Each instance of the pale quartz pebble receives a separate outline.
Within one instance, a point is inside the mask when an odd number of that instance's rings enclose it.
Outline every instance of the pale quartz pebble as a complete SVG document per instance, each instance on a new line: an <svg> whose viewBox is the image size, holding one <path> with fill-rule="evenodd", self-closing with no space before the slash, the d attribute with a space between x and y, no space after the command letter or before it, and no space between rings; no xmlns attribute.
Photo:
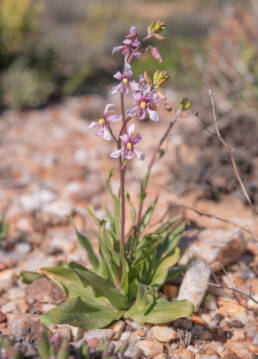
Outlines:
<svg viewBox="0 0 258 359"><path fill-rule="evenodd" d="M122 336L121 334L120 340L123 341L127 342L129 340L131 333L132 332L127 331L123 333L122 332Z"/></svg>
<svg viewBox="0 0 258 359"><path fill-rule="evenodd" d="M237 231L215 230L203 230L199 235L197 241L191 243L184 253L179 262L179 265L185 266L193 257L201 258L210 266L213 271L219 271L223 267L233 262L243 253L245 248L245 244L242 232Z"/></svg>
<svg viewBox="0 0 258 359"><path fill-rule="evenodd" d="M14 287L13 289L12 287L8 293L8 296L10 300L20 298L24 298L25 294L25 290L21 288L16 288Z"/></svg>
<svg viewBox="0 0 258 359"><path fill-rule="evenodd" d="M180 287L179 292L177 299L180 300L186 299L191 302L194 306L194 310L198 312L200 305L208 287L209 280L211 271L202 259L196 259L190 264L185 275L182 283Z"/></svg>
<svg viewBox="0 0 258 359"><path fill-rule="evenodd" d="M10 301L8 302L4 305L1 307L1 311L4 313L17 313L19 308L19 303L16 301Z"/></svg>
<svg viewBox="0 0 258 359"><path fill-rule="evenodd" d="M253 301L254 300L249 299L247 302L247 307L250 309L258 310L258 304ZM254 295L253 294L253 298L257 301L258 301L258 294Z"/></svg>
<svg viewBox="0 0 258 359"><path fill-rule="evenodd" d="M26 211L31 211L36 210L40 208L44 205L53 201L55 197L54 193L53 192L46 189L42 189L29 194L30 193L22 194L20 197L19 202L22 208Z"/></svg>
<svg viewBox="0 0 258 359"><path fill-rule="evenodd" d="M157 326L153 326L148 333L148 336L151 335L157 340L161 342L169 342L175 339L176 339L177 335L175 330L169 327L165 326L159 326L155 325Z"/></svg>
<svg viewBox="0 0 258 359"><path fill-rule="evenodd" d="M125 357L132 359L139 359L141 356L142 352L140 348L136 345L132 343L129 343L129 344L124 354Z"/></svg>
<svg viewBox="0 0 258 359"><path fill-rule="evenodd" d="M39 326L40 325L39 320L40 316L35 314L17 314L11 313L7 315L7 321L8 329L11 333L11 334L17 338L26 338L29 333L32 339L36 337L38 332Z"/></svg>
<svg viewBox="0 0 258 359"><path fill-rule="evenodd" d="M136 344L143 352L145 356L149 357L147 358L152 358L159 354L162 354L163 352L163 345L160 343L155 341L147 340L141 340L143 341L138 341Z"/></svg>
<svg viewBox="0 0 258 359"><path fill-rule="evenodd" d="M99 339L111 339L111 338L113 334L113 330L111 329L93 329L88 331L84 334L83 338L87 341L94 338Z"/></svg>
<svg viewBox="0 0 258 359"><path fill-rule="evenodd" d="M201 359L218 359L220 358L216 355L205 355L201 356Z"/></svg>
<svg viewBox="0 0 258 359"><path fill-rule="evenodd" d="M13 285L15 276L14 273L13 269L7 269L5 270L0 272L0 293L3 290L7 290L9 288Z"/></svg>
<svg viewBox="0 0 258 359"><path fill-rule="evenodd" d="M48 204L46 204L43 208L43 212L49 213L60 217L64 217L69 216L72 212L72 208L71 204L67 201L60 199Z"/></svg>
<svg viewBox="0 0 258 359"><path fill-rule="evenodd" d="M113 339L114 339L118 340L120 337L123 331L125 326L125 322L121 320L117 322L113 325L112 329L113 331Z"/></svg>
<svg viewBox="0 0 258 359"><path fill-rule="evenodd" d="M83 337L84 331L82 328L77 327L69 325L69 326L71 333L71 340L73 341L77 341L81 339Z"/></svg>
<svg viewBox="0 0 258 359"><path fill-rule="evenodd" d="M253 338L252 343L254 346L258 346L258 333L256 333Z"/></svg>
<svg viewBox="0 0 258 359"><path fill-rule="evenodd" d="M15 250L18 254L23 255L24 255L28 254L31 250L31 245L27 243L19 243L15 245Z"/></svg>
<svg viewBox="0 0 258 359"><path fill-rule="evenodd" d="M144 328L144 324L133 321L126 321L128 324L136 330L142 329Z"/></svg>

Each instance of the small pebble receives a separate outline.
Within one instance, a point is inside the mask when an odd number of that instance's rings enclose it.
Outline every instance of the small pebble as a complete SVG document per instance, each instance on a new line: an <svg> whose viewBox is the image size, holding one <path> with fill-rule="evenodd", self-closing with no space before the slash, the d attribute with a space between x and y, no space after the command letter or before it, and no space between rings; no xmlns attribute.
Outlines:
<svg viewBox="0 0 258 359"><path fill-rule="evenodd" d="M241 321L237 320L234 320L229 323L230 327L239 328L240 328L244 327L244 325Z"/></svg>
<svg viewBox="0 0 258 359"><path fill-rule="evenodd" d="M176 339L177 338L177 334L175 330L169 327L165 326L153 326L149 332L148 334L150 334L157 340L161 342L169 342Z"/></svg>
<svg viewBox="0 0 258 359"><path fill-rule="evenodd" d="M150 358L152 358L159 354L162 354L163 352L163 346L161 343L153 341L147 340L137 341L136 345L143 351L144 355Z"/></svg>
<svg viewBox="0 0 258 359"><path fill-rule="evenodd" d="M213 338L213 336L211 332L207 330L204 331L203 331L199 334L198 338L201 340L212 340Z"/></svg>
<svg viewBox="0 0 258 359"><path fill-rule="evenodd" d="M6 315L1 311L0 312L0 323L2 323L6 321L7 319Z"/></svg>
<svg viewBox="0 0 258 359"><path fill-rule="evenodd" d="M87 344L91 346L96 347L98 346L100 340L96 338L92 338L88 340L87 343Z"/></svg>

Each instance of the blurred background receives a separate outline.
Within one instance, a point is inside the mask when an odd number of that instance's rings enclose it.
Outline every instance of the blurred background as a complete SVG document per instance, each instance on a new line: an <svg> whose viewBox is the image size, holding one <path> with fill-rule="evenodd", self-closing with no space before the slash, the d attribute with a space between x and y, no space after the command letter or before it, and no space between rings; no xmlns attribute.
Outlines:
<svg viewBox="0 0 258 359"><path fill-rule="evenodd" d="M105 86L112 81L112 74L119 64L120 56L111 57L112 46L119 43L131 24L135 24L140 34L144 34L147 26L153 19L160 18L167 23L167 42L161 44L161 51L165 60L161 67L168 70L170 75L170 83L175 88L196 90L206 85L220 87L234 101L238 99L252 106L257 99L257 28L257 2L253 0L169 0L165 1L139 0L54 0L0 0L0 68L1 104L2 108L35 108L66 96L85 93L105 91ZM146 55L136 66L135 72L139 73L146 67L155 70L157 63Z"/></svg>
<svg viewBox="0 0 258 359"><path fill-rule="evenodd" d="M169 143L169 156L164 160L164 165L158 164L152 194L164 189L164 207L170 196L176 196L192 203L205 200L204 208L225 203L225 215L235 216L235 209L249 220L250 212L238 188L230 159L218 140L203 129L204 125L213 131L211 107L207 89L212 88L215 95L216 107L221 133L234 149L234 154L249 195L254 203L258 204L258 149L257 142L258 76L258 5L257 0L47 0L0 0L0 7L0 165L1 199L0 212L7 212L16 229L19 214L44 212L43 223L47 212L62 218L76 209L80 212L92 200L100 211L104 185L104 176L101 171L115 164L107 157L112 145L100 142L88 128L89 121L99 118L106 103L116 101L110 94L114 73L121 65L121 55L111 56L113 46L119 45L130 26L135 25L139 34L145 34L147 25L157 18L168 24L165 33L167 41L157 43L164 60L162 64L157 63L150 55L145 55L133 65L136 78L147 68L151 73L158 68L167 70L170 76L167 88L167 95L172 104L187 96L194 102L194 111L198 112L200 121L193 116L181 123ZM138 173L131 171L128 177L132 191L137 195L141 166L135 161ZM147 157L152 147L153 126L146 124L144 140ZM160 126L160 135L166 126L166 114ZM27 230L32 225L21 223L20 227Z"/></svg>

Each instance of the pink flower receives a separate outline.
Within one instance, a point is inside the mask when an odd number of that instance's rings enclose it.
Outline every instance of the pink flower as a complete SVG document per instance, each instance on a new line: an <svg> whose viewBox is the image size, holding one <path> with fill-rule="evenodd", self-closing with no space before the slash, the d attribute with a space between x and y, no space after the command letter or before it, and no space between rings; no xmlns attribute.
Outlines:
<svg viewBox="0 0 258 359"><path fill-rule="evenodd" d="M162 62L163 60L161 55L159 51L156 47L152 47L151 49L151 53L154 58L159 62Z"/></svg>
<svg viewBox="0 0 258 359"><path fill-rule="evenodd" d="M134 137L133 134L135 129L135 125L131 124L128 128L128 134L124 134L120 137L123 143L123 145L121 149L114 150L110 155L113 158L117 158L121 156L124 152L124 156L125 160L129 160L133 159L135 153L140 160L144 160L144 153L135 149L135 145L141 140L142 140L141 136L137 133Z"/></svg>
<svg viewBox="0 0 258 359"><path fill-rule="evenodd" d="M160 121L159 120L159 117L156 106L161 100L160 98L155 91L156 90L151 89L150 85L147 83L143 83L142 76L140 78L140 82L138 83L134 82L131 87L134 92L134 97L136 101L137 104L135 108L137 112L137 116L139 120L144 120L148 114L150 119L156 122Z"/></svg>
<svg viewBox="0 0 258 359"><path fill-rule="evenodd" d="M113 104L110 104L106 105L103 116L98 122L92 121L89 126L89 128L96 127L94 126L99 126L99 128L97 132L95 133L97 137L98 136L102 135L105 140L110 140L111 138L110 131L109 133L108 127L110 123L116 122L121 120L121 116L116 114L112 115L109 114L116 112L113 110L109 110L109 108L113 106Z"/></svg>
<svg viewBox="0 0 258 359"><path fill-rule="evenodd" d="M139 45L140 47L140 41L138 40L138 36L136 32L136 28L135 27L131 27L129 31L129 34L126 36L124 42L123 40L123 45L114 47L112 53L113 54L117 52L122 50L122 54L127 58L136 50ZM137 50L134 54L134 57L138 57L140 56L140 52L138 51Z"/></svg>
<svg viewBox="0 0 258 359"><path fill-rule="evenodd" d="M129 84L129 80L132 78L132 74L131 67L128 63L125 63L125 65L123 73L122 73L119 71L115 73L114 78L115 78L120 81L120 83L112 88L112 92L113 94L119 91L125 94L128 93Z"/></svg>

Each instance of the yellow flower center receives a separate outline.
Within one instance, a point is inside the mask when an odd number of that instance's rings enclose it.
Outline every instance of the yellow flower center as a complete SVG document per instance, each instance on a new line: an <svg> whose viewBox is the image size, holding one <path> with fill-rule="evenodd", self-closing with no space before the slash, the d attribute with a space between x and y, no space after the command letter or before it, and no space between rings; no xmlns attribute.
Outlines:
<svg viewBox="0 0 258 359"><path fill-rule="evenodd" d="M146 103L147 102L143 101L140 103L140 107L144 109L146 107Z"/></svg>
<svg viewBox="0 0 258 359"><path fill-rule="evenodd" d="M122 80L123 84L127 84L128 83L128 79L126 78L125 78Z"/></svg>
<svg viewBox="0 0 258 359"><path fill-rule="evenodd" d="M99 121L99 125L102 126L105 122L105 121L102 117Z"/></svg>
<svg viewBox="0 0 258 359"><path fill-rule="evenodd" d="M130 149L128 150L132 149L132 144L133 143L129 142L127 144L127 149Z"/></svg>

